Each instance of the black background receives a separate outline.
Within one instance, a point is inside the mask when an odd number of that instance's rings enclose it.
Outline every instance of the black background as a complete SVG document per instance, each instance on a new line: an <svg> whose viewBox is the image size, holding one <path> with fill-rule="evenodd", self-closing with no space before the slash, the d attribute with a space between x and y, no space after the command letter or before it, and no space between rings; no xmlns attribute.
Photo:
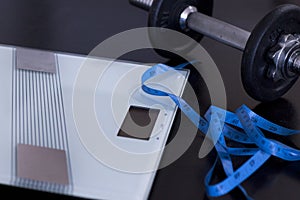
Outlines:
<svg viewBox="0 0 300 200"><path fill-rule="evenodd" d="M0 22L1 26L0 37L0 43L57 51L83 54L87 54L102 41L115 34L129 29L146 26L147 22L147 13L132 6L125 0L0 0ZM274 102L262 104L251 99L245 92L241 83L240 70L241 52L205 38L200 42L210 54L216 63L222 75L225 84L227 95L227 109L233 111L241 105L246 104L260 114L277 123L293 128L300 128L298 121L300 117L300 96L299 92L300 82L296 84L283 99ZM186 153L174 163L158 172L151 192L150 199L210 199L205 195L204 178L214 159L214 152L204 159L198 159L198 152L203 138L199 133ZM278 159L271 159L243 184L250 195L255 199L299 199L300 193L300 162L285 162ZM278 5L289 2L300 5L298 0L291 1L285 0L215 0L214 16L218 18L239 26L248 30L252 30L257 22L269 11ZM34 197L43 198L71 199L71 197L62 196L4 186L0 186L1 195L9 195L13 197L21 196L28 198ZM148 50L126 55L121 59L143 62L166 62L167 60L157 55L152 50ZM209 97L202 81L192 76L191 81L198 97L202 114L209 105ZM228 195L220 199L239 199L243 198L238 190L235 190ZM296 136L285 141L289 144L300 148L300 137ZM176 132L176 124L181 116L179 112L171 134L171 138ZM190 96L186 92L185 97Z"/></svg>

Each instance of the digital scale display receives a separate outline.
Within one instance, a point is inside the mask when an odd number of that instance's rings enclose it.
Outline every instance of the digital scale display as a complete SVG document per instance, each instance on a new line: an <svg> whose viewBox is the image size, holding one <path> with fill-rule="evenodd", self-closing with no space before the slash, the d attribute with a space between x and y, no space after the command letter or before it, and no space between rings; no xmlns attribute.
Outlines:
<svg viewBox="0 0 300 200"><path fill-rule="evenodd" d="M157 109L153 109L142 107L131 106L128 112L118 133L118 136L136 139L147 140L149 140L160 111Z"/></svg>

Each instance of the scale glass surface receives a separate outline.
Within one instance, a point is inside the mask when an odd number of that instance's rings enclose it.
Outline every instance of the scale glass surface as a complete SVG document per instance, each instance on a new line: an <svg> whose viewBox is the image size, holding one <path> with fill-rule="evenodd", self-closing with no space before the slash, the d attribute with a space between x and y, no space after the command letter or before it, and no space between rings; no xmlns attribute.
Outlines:
<svg viewBox="0 0 300 200"><path fill-rule="evenodd" d="M112 62L108 59L98 58L88 58L84 56L59 53L54 53L54 71L42 69L34 70L17 68L18 47L0 46L0 136L0 183L15 186L87 198L106 199L147 199L176 113L177 107L168 97L154 97L144 93L141 89L141 75L152 66L143 64L118 61ZM183 93L189 73L186 69L179 72L169 72L148 82L157 88L170 91L179 96ZM134 118L143 126L147 126L148 133L144 133L139 137L139 131L144 129L131 129L135 134L130 134L132 121L136 122ZM90 87L90 82L95 71L100 74L94 87ZM83 70L92 77L87 77L80 83L79 77ZM90 107L94 111L92 116L83 116ZM131 157L126 158L122 155L138 155L131 164ZM93 120L97 122L98 128L92 125ZM106 146L102 140L106 140L111 146ZM150 120L143 121L144 116L148 116Z"/></svg>

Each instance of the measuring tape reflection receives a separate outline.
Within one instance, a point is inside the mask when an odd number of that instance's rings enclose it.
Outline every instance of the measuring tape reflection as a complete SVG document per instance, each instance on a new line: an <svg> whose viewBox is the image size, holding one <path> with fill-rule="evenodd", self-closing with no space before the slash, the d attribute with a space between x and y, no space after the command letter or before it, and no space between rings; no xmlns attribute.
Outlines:
<svg viewBox="0 0 300 200"><path fill-rule="evenodd" d="M174 67L170 67L163 64L158 64L147 70L142 77L142 87L143 91L151 95L160 96L165 96L171 98L181 110L193 123L204 134L211 138L215 145L218 156L215 162L205 178L205 183L207 195L212 197L216 197L224 195L228 193L236 187L241 190L247 199L252 199L240 184L250 176L258 169L272 156L274 156L289 161L300 161L300 151L275 140L266 138L261 130L264 130L277 135L286 136L292 135L300 133L300 131L288 129L271 122L256 114L244 105L242 106L234 113L225 110L214 106L211 106L206 113L204 118L199 115L185 100L173 94L147 86L146 81L156 76L162 75L169 71L180 70L187 66L190 63L185 63ZM211 185L210 183L218 160L220 160L227 178L217 184ZM251 156L246 162L234 171L231 155L238 156ZM228 147L224 138L243 144L255 144L256 148L240 148Z"/></svg>

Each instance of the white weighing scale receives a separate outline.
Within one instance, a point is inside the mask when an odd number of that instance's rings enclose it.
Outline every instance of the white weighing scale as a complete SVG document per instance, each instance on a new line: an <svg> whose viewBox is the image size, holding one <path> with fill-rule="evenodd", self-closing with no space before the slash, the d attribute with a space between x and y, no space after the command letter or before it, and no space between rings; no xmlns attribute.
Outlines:
<svg viewBox="0 0 300 200"><path fill-rule="evenodd" d="M7 46L0 46L0 142L0 183L15 186L93 199L112 199L133 200L147 199L176 113L177 107L168 97L154 97L144 93L141 89L141 75L152 66L147 65L109 60L98 58L88 58L84 56L47 52ZM188 71L183 71L177 72L171 72L149 81L154 86L181 96L187 81ZM78 80L82 73L87 73L84 79ZM91 80L97 80L95 85Z"/></svg>

